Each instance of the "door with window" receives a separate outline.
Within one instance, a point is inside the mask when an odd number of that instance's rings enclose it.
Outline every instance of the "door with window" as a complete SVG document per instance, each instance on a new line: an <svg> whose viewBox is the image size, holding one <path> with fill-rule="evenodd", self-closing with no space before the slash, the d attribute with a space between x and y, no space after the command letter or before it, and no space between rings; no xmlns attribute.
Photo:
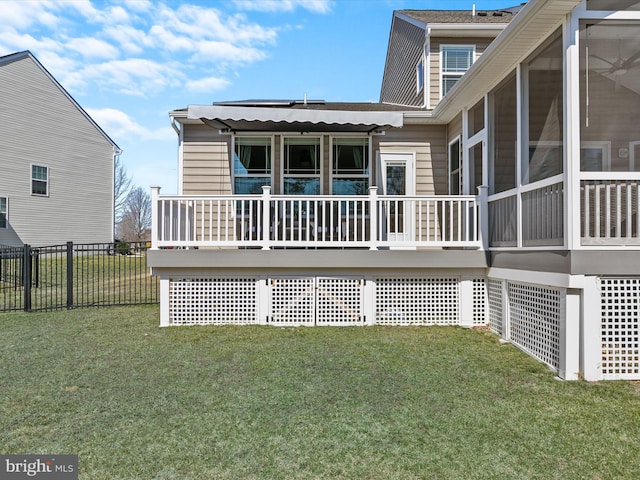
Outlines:
<svg viewBox="0 0 640 480"><path fill-rule="evenodd" d="M383 214L379 221L383 225L379 225L386 239L393 241L413 241L415 228L413 211L413 201L402 197L414 196L415 192L415 153L402 153L381 153L381 177L382 193L386 197L383 202Z"/></svg>

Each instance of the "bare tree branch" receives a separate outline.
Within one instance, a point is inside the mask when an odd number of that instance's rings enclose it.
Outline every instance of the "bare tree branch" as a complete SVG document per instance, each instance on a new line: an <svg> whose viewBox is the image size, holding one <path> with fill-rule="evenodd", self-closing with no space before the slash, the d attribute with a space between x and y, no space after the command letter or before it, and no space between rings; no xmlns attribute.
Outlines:
<svg viewBox="0 0 640 480"><path fill-rule="evenodd" d="M125 167L119 156L116 155L114 175L114 197L115 219L116 225L121 221L124 214L128 197L133 187L131 178L128 175Z"/></svg>
<svg viewBox="0 0 640 480"><path fill-rule="evenodd" d="M118 236L125 241L140 241L146 239L147 232L151 226L151 198L149 193L140 187L135 187L128 195L121 220L118 224Z"/></svg>

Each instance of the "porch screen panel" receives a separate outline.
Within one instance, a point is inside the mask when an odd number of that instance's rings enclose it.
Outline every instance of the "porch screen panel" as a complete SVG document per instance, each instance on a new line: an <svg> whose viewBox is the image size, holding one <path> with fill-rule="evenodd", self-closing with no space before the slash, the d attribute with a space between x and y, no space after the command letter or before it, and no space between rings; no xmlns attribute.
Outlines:
<svg viewBox="0 0 640 480"><path fill-rule="evenodd" d="M517 172L516 163L517 157L516 153L517 131L517 96L515 75L513 75L491 93L492 104L491 115L491 121L493 125L493 138L490 174L490 193L499 193L516 187Z"/></svg>
<svg viewBox="0 0 640 480"><path fill-rule="evenodd" d="M525 64L527 79L527 97L529 115L528 120L528 141L526 153L523 157L523 183L530 183L554 176L563 172L563 107L564 103L563 94L563 56L561 31L557 31Z"/></svg>
<svg viewBox="0 0 640 480"><path fill-rule="evenodd" d="M581 150L580 167L582 172L598 172L602 171L627 172L638 171L640 160L637 156L636 146L640 140L640 123L638 115L640 109L640 21L631 21L619 22L600 20L581 21L580 30L580 118L580 132Z"/></svg>

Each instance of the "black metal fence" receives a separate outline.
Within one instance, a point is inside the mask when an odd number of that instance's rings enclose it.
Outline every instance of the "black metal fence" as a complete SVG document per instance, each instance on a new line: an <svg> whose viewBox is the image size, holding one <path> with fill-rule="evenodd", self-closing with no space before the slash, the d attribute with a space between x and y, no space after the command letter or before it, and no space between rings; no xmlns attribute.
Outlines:
<svg viewBox="0 0 640 480"><path fill-rule="evenodd" d="M146 263L147 244L143 242L137 243L119 243L69 244L40 247L12 247L0 246L0 312L23 310L36 311L96 306L153 304L159 301L158 279L151 276Z"/></svg>

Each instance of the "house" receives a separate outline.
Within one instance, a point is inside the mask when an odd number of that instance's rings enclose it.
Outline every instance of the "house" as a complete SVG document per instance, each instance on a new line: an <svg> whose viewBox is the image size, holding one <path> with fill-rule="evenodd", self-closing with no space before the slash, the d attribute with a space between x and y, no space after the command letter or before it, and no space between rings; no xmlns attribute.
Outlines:
<svg viewBox="0 0 640 480"><path fill-rule="evenodd" d="M563 379L640 379L640 223L640 49L640 8L637 3L612 0L532 0L517 9L466 12L394 11L379 104L336 104L319 101L248 101L193 105L169 113L179 140L179 195L163 195L153 188L152 249L147 260L161 283L161 325L208 324L330 325L437 325L487 326L498 335L549 366Z"/></svg>
<svg viewBox="0 0 640 480"><path fill-rule="evenodd" d="M120 149L28 50L0 57L0 112L0 163L2 170L0 177L0 245L18 246L28 244L35 246L59 244L71 241L78 243L112 242L114 219L114 156L120 154Z"/></svg>

